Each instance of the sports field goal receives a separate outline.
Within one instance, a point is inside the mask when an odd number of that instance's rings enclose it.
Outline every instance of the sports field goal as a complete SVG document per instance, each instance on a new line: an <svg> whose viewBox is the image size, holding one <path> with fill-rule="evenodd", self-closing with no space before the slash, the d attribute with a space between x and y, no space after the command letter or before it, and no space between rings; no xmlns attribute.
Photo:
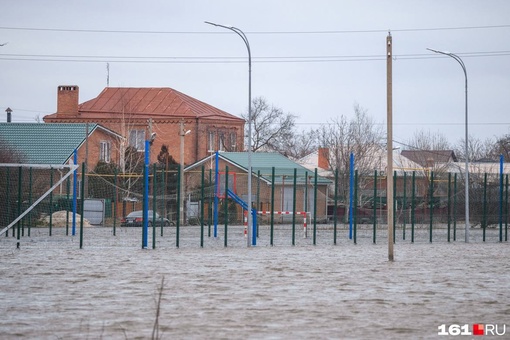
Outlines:
<svg viewBox="0 0 510 340"><path fill-rule="evenodd" d="M71 210L71 201L76 195L77 186L76 179L71 177L79 166L71 164L58 165L3 163L0 166L0 235L7 234L10 229L23 222L30 226L43 216L51 218L52 212L59 210Z"/></svg>

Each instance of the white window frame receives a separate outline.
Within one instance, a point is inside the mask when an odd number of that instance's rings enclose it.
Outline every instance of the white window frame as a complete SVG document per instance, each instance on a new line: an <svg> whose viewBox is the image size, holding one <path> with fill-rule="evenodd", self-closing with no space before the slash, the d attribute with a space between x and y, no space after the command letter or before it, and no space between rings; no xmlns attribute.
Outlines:
<svg viewBox="0 0 510 340"><path fill-rule="evenodd" d="M106 163L110 163L111 159L111 142L109 141L101 141L100 144L100 161L102 161Z"/></svg>
<svg viewBox="0 0 510 340"><path fill-rule="evenodd" d="M134 129L129 131L129 145L133 147L139 152L143 152L145 148L145 130L143 129Z"/></svg>
<svg viewBox="0 0 510 340"><path fill-rule="evenodd" d="M236 150L237 152L237 136L235 132L231 132L230 135L230 143L231 151L235 152Z"/></svg>
<svg viewBox="0 0 510 340"><path fill-rule="evenodd" d="M218 136L218 140L219 146L218 150L222 152L225 151L225 135L224 133L220 133Z"/></svg>
<svg viewBox="0 0 510 340"><path fill-rule="evenodd" d="M208 142L209 148L208 152L212 152L216 151L216 148L214 144L215 140L215 135L214 131L209 131L208 137L209 139L209 144Z"/></svg>

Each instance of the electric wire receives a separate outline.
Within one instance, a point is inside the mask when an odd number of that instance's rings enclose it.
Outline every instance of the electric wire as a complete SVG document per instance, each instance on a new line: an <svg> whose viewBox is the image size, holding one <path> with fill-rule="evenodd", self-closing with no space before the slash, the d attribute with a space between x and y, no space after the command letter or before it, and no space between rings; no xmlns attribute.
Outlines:
<svg viewBox="0 0 510 340"><path fill-rule="evenodd" d="M0 60L9 61L35 61L58 62L72 62L101 63L107 62L124 63L181 64L226 64L245 63L244 57L206 57L198 56L194 57L186 56L179 57L173 56L119 56L107 55L103 56L95 55L67 55L45 54L13 54L5 53L0 55ZM382 55L322 56L275 56L253 57L253 63L313 63L346 62L375 61L386 60L386 56ZM460 56L467 58L494 57L510 56L510 51L486 51L484 52L472 52L456 53ZM413 60L437 58L447 58L447 56L440 56L429 54L401 54L392 56L396 60Z"/></svg>
<svg viewBox="0 0 510 340"><path fill-rule="evenodd" d="M262 35L273 34L271 35L282 34L290 35L297 34L349 34L372 33L385 33L389 31L394 32L411 32L434 31L464 30L487 29L493 29L510 28L510 25L486 25L484 26L468 26L446 27L417 28L387 29L348 30L334 30L312 31L246 31L245 34L255 34ZM88 33L104 33L127 34L180 34L194 35L196 34L217 35L232 34L228 32L202 31L160 31L138 30L115 30L93 29L78 29L56 28L19 27L0 26L0 30L36 31L63 32Z"/></svg>

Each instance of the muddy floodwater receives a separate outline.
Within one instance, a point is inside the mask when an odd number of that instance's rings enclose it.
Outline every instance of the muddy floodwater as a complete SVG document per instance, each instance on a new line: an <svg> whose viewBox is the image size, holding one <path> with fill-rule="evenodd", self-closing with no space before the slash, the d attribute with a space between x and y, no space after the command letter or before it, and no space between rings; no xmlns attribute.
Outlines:
<svg viewBox="0 0 510 340"><path fill-rule="evenodd" d="M400 234L394 247L395 261L389 263L386 235L381 230L374 245L370 229L359 231L357 245L347 238L347 230L340 230L337 244L333 245L331 230L318 230L315 246L311 234L304 240L301 229L292 247L289 229L276 232L274 246L269 245L268 229L262 229L257 247L246 248L242 227L232 227L228 232L228 247L224 246L223 229L216 239L205 234L204 247L200 247L200 231L197 226L180 229L180 247L176 248L176 228L166 228L164 238L158 235L156 249L152 249L152 236L149 234L149 249L141 249L141 228L118 229L113 237L111 228L87 228L84 232L83 249L79 249L79 236L65 236L65 228L55 228L48 237L48 229L31 229L31 236L21 238L20 249L16 249L16 238L0 236L0 339L151 339L155 328L161 339L370 339L473 338L469 336L438 336L439 325L470 325L477 323L498 324L500 334L506 324L506 334L496 338L510 338L510 242L499 242L497 229L488 231L486 242L482 242L480 229L473 231L470 243L465 243L463 231L458 230L457 241L448 243L444 231L434 231L434 241L430 244L426 229L416 233L419 238L414 244ZM159 304L158 290L163 287Z"/></svg>

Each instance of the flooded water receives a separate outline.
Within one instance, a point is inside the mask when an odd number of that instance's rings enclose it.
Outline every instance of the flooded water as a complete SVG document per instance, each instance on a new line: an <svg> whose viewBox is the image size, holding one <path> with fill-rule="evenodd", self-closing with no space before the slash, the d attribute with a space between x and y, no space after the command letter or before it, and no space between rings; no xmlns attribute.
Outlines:
<svg viewBox="0 0 510 340"><path fill-rule="evenodd" d="M510 242L498 242L497 230L488 231L487 242L481 242L481 230L473 231L471 243L463 243L463 233L458 232L456 242L446 243L445 230L434 231L434 243L428 242L427 230L417 230L418 241L412 244L400 234L395 245L395 262L389 262L385 232L379 231L377 243L373 244L371 230L359 230L357 245L348 239L346 230L339 230L337 246L332 244L332 230L318 230L315 246L311 232L305 240L301 231L296 237L296 246L291 245L290 228L275 231L275 246L269 246L269 230L261 229L257 247L246 248L242 227L232 227L228 233L228 247L224 247L224 229L219 230L218 238L209 238L205 230L204 248L200 248L200 228L181 228L180 248L176 248L176 228L166 228L164 237L158 236L155 249L141 249L141 229L118 229L114 237L111 228L86 228L83 249L79 249L79 236L66 236L63 228L53 229L53 236L48 237L48 229L32 229L30 238L24 237L18 250L14 237L0 237L0 335L2 339L26 338L49 339L150 339L159 309L159 336L163 339L390 339L437 338L440 325L486 323L506 325L506 334L497 338L510 338ZM162 297L158 308L158 291L164 278ZM149 234L149 248L153 239Z"/></svg>

